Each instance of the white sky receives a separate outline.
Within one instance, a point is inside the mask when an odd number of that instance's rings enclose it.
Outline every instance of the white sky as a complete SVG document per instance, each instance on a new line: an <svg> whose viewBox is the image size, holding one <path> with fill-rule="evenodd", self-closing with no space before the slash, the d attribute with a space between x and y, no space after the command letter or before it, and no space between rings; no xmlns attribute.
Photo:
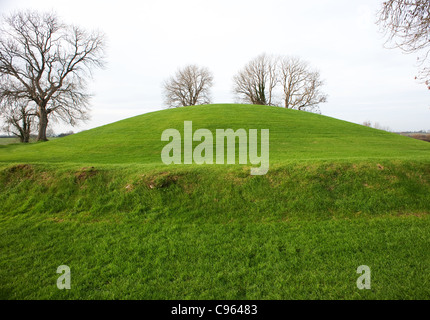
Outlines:
<svg viewBox="0 0 430 320"><path fill-rule="evenodd" d="M232 77L251 59L262 53L299 56L319 70L326 83L324 90L329 96L328 103L321 105L322 114L349 121L359 123L369 120L396 131L419 130L430 130L430 91L413 79L417 73L416 56L403 54L400 50L390 50L383 47L384 39L374 22L382 0L315 0L301 1L279 0L199 0L108 1L96 0L0 0L0 13L7 13L17 9L54 10L66 22L76 24L89 29L99 29L107 34L108 44L107 69L96 71L91 90L95 95L92 101L92 120L75 128L58 125L54 127L57 133L71 129L77 132L147 112L164 109L162 95L161 83L180 67L192 63L207 67L214 73L215 83L212 91L213 103L225 103L234 102L232 91Z"/></svg>

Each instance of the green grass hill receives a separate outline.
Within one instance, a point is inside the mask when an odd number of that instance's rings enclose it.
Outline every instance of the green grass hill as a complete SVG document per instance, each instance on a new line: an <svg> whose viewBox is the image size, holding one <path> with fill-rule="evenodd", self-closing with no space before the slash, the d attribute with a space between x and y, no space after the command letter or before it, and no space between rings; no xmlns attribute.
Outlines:
<svg viewBox="0 0 430 320"><path fill-rule="evenodd" d="M0 145L0 298L5 299L430 299L430 143L315 114L273 107L223 104L171 109L144 114L70 136L43 143ZM164 129L174 128L183 133L184 121L193 121L193 130L208 128L215 134L215 129L270 129L270 168L266 175L250 176L250 164L220 165L165 165L161 160L161 150L168 142L160 141ZM69 265L72 275L71 290L57 290L57 267L61 265ZM362 265L370 266L372 273L370 290L358 290L356 269Z"/></svg>
<svg viewBox="0 0 430 320"><path fill-rule="evenodd" d="M25 146L20 145L8 146L5 152L0 153L0 162L66 162L96 164L124 164L128 163L147 164L161 164L161 150L166 143L160 140L163 129L174 128L183 133L184 121L193 121L193 131L202 128L210 129L214 135L216 129L270 129L270 155L271 163L280 163L293 160L320 159L415 158L430 159L430 145L413 139L316 114L274 107L241 105L207 105L172 109L149 113L120 121L50 142Z"/></svg>

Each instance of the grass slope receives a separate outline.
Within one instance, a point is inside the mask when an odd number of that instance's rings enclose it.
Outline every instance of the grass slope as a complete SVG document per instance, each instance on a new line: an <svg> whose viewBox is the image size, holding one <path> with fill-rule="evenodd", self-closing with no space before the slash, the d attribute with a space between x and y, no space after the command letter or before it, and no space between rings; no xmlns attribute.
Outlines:
<svg viewBox="0 0 430 320"><path fill-rule="evenodd" d="M0 153L0 162L68 162L94 164L122 164L126 163L161 164L161 151L166 142L161 141L161 134L165 129L174 128L183 133L184 121L193 121L193 130L204 128L210 129L215 137L215 129L270 129L270 161L274 164L292 160L312 159L403 158L429 158L430 144L410 138L315 114L293 110L286 110L282 108L244 105L209 105L165 110L142 115L45 143L27 146L17 145L7 147L7 151Z"/></svg>
<svg viewBox="0 0 430 320"><path fill-rule="evenodd" d="M143 115L46 143L0 146L0 298L7 299L416 299L430 299L430 144L315 114L270 107L235 105L215 105L166 110ZM168 128L176 128L181 131L185 120L192 120L194 128L246 128L270 129L270 170L266 176L249 176L249 165L186 165L166 166L160 162L160 152L165 143L160 142L161 131ZM71 266L72 290L56 289L56 268L63 264ZM358 290L356 268L366 264L372 269L372 290Z"/></svg>

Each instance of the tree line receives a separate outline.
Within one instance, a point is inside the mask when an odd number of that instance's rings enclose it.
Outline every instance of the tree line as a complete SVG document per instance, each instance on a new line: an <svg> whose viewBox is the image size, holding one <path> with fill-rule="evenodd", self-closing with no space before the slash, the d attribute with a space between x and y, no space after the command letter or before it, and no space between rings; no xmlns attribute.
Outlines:
<svg viewBox="0 0 430 320"><path fill-rule="evenodd" d="M28 142L32 131L38 131L37 141L46 141L49 122L61 121L73 125L88 118L89 104L91 96L87 89L88 82L91 78L93 69L105 67L105 37L103 33L95 31L90 32L77 26L63 23L55 13L40 13L36 11L21 11L5 16L0 25L0 116L4 125L3 129L19 137L22 142ZM263 54L248 62L233 78L232 90L237 100L246 103L262 105L282 106L286 108L318 112L319 105L327 101L327 96L322 90L323 82L318 71L311 68L310 64L297 57L274 56ZM430 0L389 0L382 3L377 22L387 37L387 42L391 47L400 48L403 52L420 54L419 59L420 69L416 78L430 87ZM163 95L167 107L176 107L211 103L210 89L213 85L213 74L207 68L194 65L189 65L181 69L163 83Z"/></svg>
<svg viewBox="0 0 430 320"><path fill-rule="evenodd" d="M238 101L245 103L260 105L279 106L292 109L311 111L318 111L319 104L327 102L327 95L322 92L321 88L324 83L321 79L319 71L312 69L309 64L297 57L285 57L262 54L246 64L233 78L233 91ZM210 90L213 84L213 74L205 67L200 67L196 65L188 65L178 70L175 75L166 80L163 84L165 103L168 107L180 107L211 103Z"/></svg>

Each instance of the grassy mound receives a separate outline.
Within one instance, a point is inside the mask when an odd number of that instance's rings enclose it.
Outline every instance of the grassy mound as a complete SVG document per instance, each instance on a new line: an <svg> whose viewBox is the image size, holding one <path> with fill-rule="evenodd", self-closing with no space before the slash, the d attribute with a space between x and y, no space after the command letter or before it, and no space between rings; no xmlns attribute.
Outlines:
<svg viewBox="0 0 430 320"><path fill-rule="evenodd" d="M430 144L424 142L318 115L272 107L233 105L214 105L159 111L132 118L46 143L0 146L0 299L328 299L430 299L430 217ZM159 156L166 142L160 142L161 132L169 127L183 131L183 121L192 120L194 130L201 128L215 129L270 129L270 170L265 176L250 176L248 165L164 165ZM358 290L356 267L367 264L372 270L372 290ZM57 266L69 265L72 273L72 290L57 290Z"/></svg>
<svg viewBox="0 0 430 320"><path fill-rule="evenodd" d="M241 105L209 105L172 109L149 113L120 121L74 135L39 144L6 146L4 152L0 152L0 162L68 162L88 164L124 164L128 163L151 164L162 164L160 154L165 142L161 141L161 134L165 129L174 128L183 133L184 121L193 121L193 131L201 128L210 129L215 137L215 129L270 129L270 158L271 164L308 159L339 159L400 158L414 159L421 158L428 159L430 155L430 144L424 142L324 116L310 113L276 107Z"/></svg>

